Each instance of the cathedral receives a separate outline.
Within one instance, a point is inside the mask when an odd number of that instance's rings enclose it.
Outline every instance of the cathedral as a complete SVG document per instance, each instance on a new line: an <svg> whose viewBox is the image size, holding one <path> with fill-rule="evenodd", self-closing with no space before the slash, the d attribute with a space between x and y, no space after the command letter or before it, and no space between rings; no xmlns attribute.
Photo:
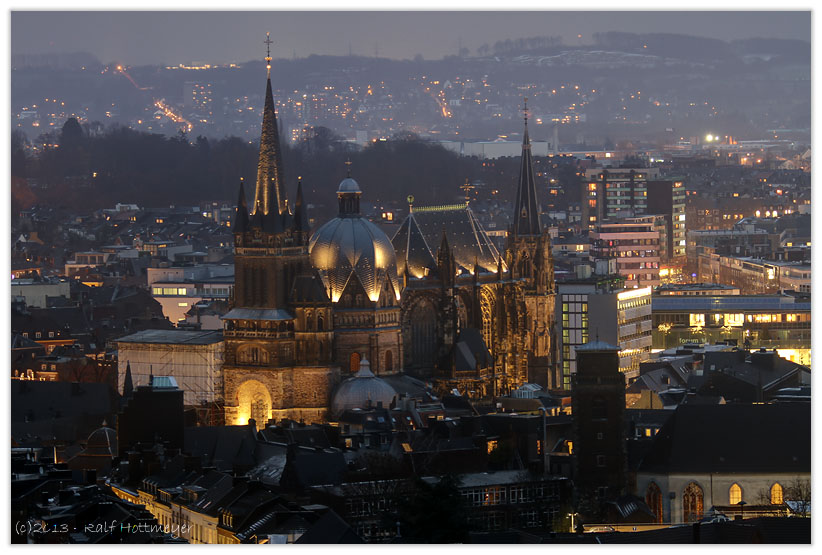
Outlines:
<svg viewBox="0 0 822 555"><path fill-rule="evenodd" d="M225 347L223 382L226 424L244 424L251 418L262 428L270 418L322 422L330 420L329 410L336 391L345 389L346 400L352 399L353 384L406 375L429 384L437 393L456 391L475 400L489 400L531 381L552 388L558 384L552 339L555 293L550 239L540 220L526 116L514 217L503 252L497 251L467 203L447 206L417 207L409 196L409 214L392 239L360 213L360 200L364 193L349 171L337 190L338 216L310 233L301 182L292 207L286 196L270 73L270 57L266 58L268 71L254 200L249 211L242 181L232 225L235 250L235 281L231 310L223 316Z"/></svg>

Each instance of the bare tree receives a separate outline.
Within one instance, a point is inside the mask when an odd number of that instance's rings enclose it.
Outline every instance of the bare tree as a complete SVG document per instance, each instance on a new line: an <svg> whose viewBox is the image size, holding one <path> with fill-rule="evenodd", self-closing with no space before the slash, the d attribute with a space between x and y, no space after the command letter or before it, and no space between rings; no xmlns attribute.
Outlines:
<svg viewBox="0 0 822 555"><path fill-rule="evenodd" d="M791 509L797 516L804 517L809 517L811 508L811 484L809 479L804 479L797 476L793 480L784 490L784 500L790 505Z"/></svg>

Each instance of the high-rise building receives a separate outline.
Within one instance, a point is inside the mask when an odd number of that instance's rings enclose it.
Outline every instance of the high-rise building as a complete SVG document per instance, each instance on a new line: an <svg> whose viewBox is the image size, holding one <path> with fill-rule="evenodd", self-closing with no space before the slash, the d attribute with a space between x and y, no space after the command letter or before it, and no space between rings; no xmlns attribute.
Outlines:
<svg viewBox="0 0 822 555"><path fill-rule="evenodd" d="M626 279L626 287L656 286L660 284L659 271L660 260L659 247L659 233L653 221L645 221L641 219L629 219L619 223L605 223L598 226L590 235L592 244L590 256L594 259L615 259L618 273Z"/></svg>
<svg viewBox="0 0 822 555"><path fill-rule="evenodd" d="M587 170L582 185L583 189L581 201L583 226L594 230L600 223L648 213L648 180L656 179L659 175L659 168L592 168Z"/></svg>
<svg viewBox="0 0 822 555"><path fill-rule="evenodd" d="M640 363L650 357L652 342L651 288L625 289L623 279L613 275L594 275L589 277L568 278L557 281L556 324L556 341L559 357L562 387L569 388L578 367L576 348L596 338L619 346L619 368L631 382L638 376Z"/></svg>
<svg viewBox="0 0 822 555"><path fill-rule="evenodd" d="M680 264L684 263L686 244L686 189L681 179L674 179L670 180L653 180L647 182L647 210L649 214L660 214L665 216L667 225L666 246L666 256L663 257L664 261L670 261Z"/></svg>

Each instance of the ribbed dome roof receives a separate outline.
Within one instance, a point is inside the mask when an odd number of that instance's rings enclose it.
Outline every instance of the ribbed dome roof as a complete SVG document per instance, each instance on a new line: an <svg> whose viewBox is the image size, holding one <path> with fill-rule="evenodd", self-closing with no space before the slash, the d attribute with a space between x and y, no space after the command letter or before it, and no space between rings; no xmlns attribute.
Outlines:
<svg viewBox="0 0 822 555"><path fill-rule="evenodd" d="M342 180L338 188L338 193L357 193L362 192L357 182L351 177L348 177Z"/></svg>
<svg viewBox="0 0 822 555"><path fill-rule="evenodd" d="M386 276L390 279L395 291L399 291L396 264L396 257L394 249L386 234L372 222L360 217L338 217L328 222L318 229L311 238L309 245L312 263L318 269L333 302L338 301L352 273L358 278L371 301L378 300L380 288Z"/></svg>
<svg viewBox="0 0 822 555"><path fill-rule="evenodd" d="M397 393L392 386L372 373L370 369L370 364L367 359L362 359L360 369L356 375L343 381L339 386L332 399L331 408L333 418L338 418L347 410L366 407L369 401L375 407L378 402L382 402L383 407L389 407Z"/></svg>

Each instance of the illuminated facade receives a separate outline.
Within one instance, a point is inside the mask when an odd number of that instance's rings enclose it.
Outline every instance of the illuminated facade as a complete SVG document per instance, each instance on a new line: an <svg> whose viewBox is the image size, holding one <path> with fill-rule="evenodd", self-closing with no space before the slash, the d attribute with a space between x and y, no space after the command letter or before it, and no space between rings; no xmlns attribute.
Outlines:
<svg viewBox="0 0 822 555"><path fill-rule="evenodd" d="M363 359L369 359L371 371L378 375L397 372L401 369L402 351L400 324L399 287L394 249L384 232L360 215L360 187L350 175L340 183L337 194L339 206L338 216L320 227L310 238L311 260L322 280L323 286L332 303L334 323L334 358L345 373L357 373Z"/></svg>
<svg viewBox="0 0 822 555"><path fill-rule="evenodd" d="M541 224L526 121L513 227L508 234L504 253L499 253L474 216L468 204L436 207L413 207L392 241L404 287L402 293L402 328L406 371L424 379L432 379L440 391L456 388L465 395L478 398L504 394L527 382L534 382L550 388L559 387L553 340L555 292L551 243L547 230Z"/></svg>
<svg viewBox="0 0 822 555"><path fill-rule="evenodd" d="M590 235L592 242L591 254L593 259L615 259L618 273L626 279L625 287L657 286L661 283L659 275L660 258L659 247L660 242L659 233L653 222L633 221L628 221L621 223L606 223L599 226Z"/></svg>
<svg viewBox="0 0 822 555"><path fill-rule="evenodd" d="M312 266L309 253L308 220L299 183L293 214L286 202L276 118L269 75L267 83L254 207L249 215L242 183L236 212L231 227L235 237L235 283L231 310L224 315L225 361L223 369L225 394L225 418L227 424L244 424L252 417L260 428L272 417L311 421L325 421L332 392L339 379L339 369L333 361L334 322L332 315L331 302L321 279Z"/></svg>
<svg viewBox="0 0 822 555"><path fill-rule="evenodd" d="M648 213L648 180L656 179L659 175L659 168L610 168L606 169L595 168L587 170L583 183L582 208L583 226L593 229L605 221L640 215Z"/></svg>
<svg viewBox="0 0 822 555"><path fill-rule="evenodd" d="M623 281L612 276L594 276L582 279L568 279L557 282L556 320L557 324L557 342L562 383L562 387L569 389L573 375L577 372L576 348L596 338L619 346L619 368L630 382L638 376L640 363L650 357L652 343L651 288L623 289Z"/></svg>
<svg viewBox="0 0 822 555"><path fill-rule="evenodd" d="M691 297L669 296L654 296L652 305L653 317L653 349L665 349L688 343L713 343L725 340L736 340L740 346L774 348L783 357L803 365L810 366L811 338L811 304L809 300L787 295L718 295Z"/></svg>

